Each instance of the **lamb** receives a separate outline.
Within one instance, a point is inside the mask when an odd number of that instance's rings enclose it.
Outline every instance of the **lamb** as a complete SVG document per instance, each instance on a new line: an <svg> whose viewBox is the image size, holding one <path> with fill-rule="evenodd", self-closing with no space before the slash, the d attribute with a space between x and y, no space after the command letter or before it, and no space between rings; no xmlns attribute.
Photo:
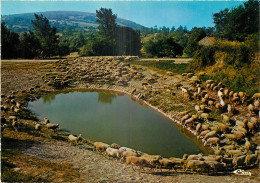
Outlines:
<svg viewBox="0 0 260 183"><path fill-rule="evenodd" d="M245 138L246 142L245 143L245 147L247 153L250 149L251 145L251 144L248 140L248 138Z"/></svg>
<svg viewBox="0 0 260 183"><path fill-rule="evenodd" d="M250 117L254 111L254 106L251 104L248 105L248 110L250 114Z"/></svg>
<svg viewBox="0 0 260 183"><path fill-rule="evenodd" d="M191 172L194 172L194 170L199 171L202 173L204 170L208 168L207 164L203 161L197 160L190 160L189 162L188 160L185 170L186 173L188 169L191 169Z"/></svg>
<svg viewBox="0 0 260 183"><path fill-rule="evenodd" d="M183 111L185 112L181 112L177 115L179 116L183 116L189 113L187 112L189 111Z"/></svg>
<svg viewBox="0 0 260 183"><path fill-rule="evenodd" d="M198 123L196 127L196 134L197 136L200 131L202 127L202 124L200 123Z"/></svg>
<svg viewBox="0 0 260 183"><path fill-rule="evenodd" d="M221 130L224 134L225 132L228 127L228 126L222 123L218 123L218 128L221 129Z"/></svg>
<svg viewBox="0 0 260 183"><path fill-rule="evenodd" d="M227 108L229 116L231 115L232 111L232 107L229 103L227 106Z"/></svg>
<svg viewBox="0 0 260 183"><path fill-rule="evenodd" d="M130 151L123 151L121 155L121 157L120 162L124 160L128 157L131 156L135 156L135 158L138 154L136 152Z"/></svg>
<svg viewBox="0 0 260 183"><path fill-rule="evenodd" d="M228 97L229 90L227 88L226 90L225 88L224 93L225 98Z"/></svg>
<svg viewBox="0 0 260 183"><path fill-rule="evenodd" d="M174 163L174 162L168 159L164 158L159 160L160 168L161 169L163 167L169 169L170 172L170 169L174 169L175 164Z"/></svg>
<svg viewBox="0 0 260 183"><path fill-rule="evenodd" d="M145 158L141 157L132 156L128 156L126 159L126 164L128 164L126 165L131 164L131 165L134 170L133 165L137 166L137 165L141 166L140 171L143 169L143 166L148 165L149 165L149 163Z"/></svg>
<svg viewBox="0 0 260 183"><path fill-rule="evenodd" d="M243 166L245 161L246 155L241 155L243 156L238 156L233 158L233 163L234 169L235 169L240 166Z"/></svg>
<svg viewBox="0 0 260 183"><path fill-rule="evenodd" d="M226 145L222 147L222 149L227 150L232 150L236 149L236 146L232 144L233 145Z"/></svg>
<svg viewBox="0 0 260 183"><path fill-rule="evenodd" d="M113 143L109 146L112 148L119 149L120 147L118 144L114 143Z"/></svg>
<svg viewBox="0 0 260 183"><path fill-rule="evenodd" d="M212 109L214 105L214 101L210 100L209 102L208 100L208 104L211 108Z"/></svg>
<svg viewBox="0 0 260 183"><path fill-rule="evenodd" d="M232 131L236 137L237 140L244 138L245 134L242 132L235 130Z"/></svg>
<svg viewBox="0 0 260 183"><path fill-rule="evenodd" d="M81 133L78 137L71 134L68 136L68 140L70 141L70 146L72 142L75 142L77 146L77 142L81 136Z"/></svg>
<svg viewBox="0 0 260 183"><path fill-rule="evenodd" d="M208 80L207 79L206 84L210 84L214 81L212 80Z"/></svg>
<svg viewBox="0 0 260 183"><path fill-rule="evenodd" d="M246 155L245 162L245 164L246 166L253 165L258 162L258 154L256 153L254 154L250 154Z"/></svg>
<svg viewBox="0 0 260 183"><path fill-rule="evenodd" d="M220 105L221 107L220 103L216 103L215 107L217 112L218 111L220 110Z"/></svg>
<svg viewBox="0 0 260 183"><path fill-rule="evenodd" d="M210 144L210 146L214 144L217 145L217 150L218 148L218 147L220 140L218 137L210 137L212 138L208 138L206 142L204 144L205 147L207 144Z"/></svg>
<svg viewBox="0 0 260 183"><path fill-rule="evenodd" d="M224 96L223 92L223 88L222 88L218 91L217 95L220 99L221 98Z"/></svg>
<svg viewBox="0 0 260 183"><path fill-rule="evenodd" d="M132 149L125 147L120 147L118 152L118 156L117 154L118 158L121 158L123 152L126 151L131 151L135 153L136 153L136 151Z"/></svg>
<svg viewBox="0 0 260 183"><path fill-rule="evenodd" d="M175 166L182 167L183 166L185 161L183 159L179 158L172 157L168 159L173 163L174 163L174 168Z"/></svg>
<svg viewBox="0 0 260 183"><path fill-rule="evenodd" d="M254 102L254 106L256 110L259 110L260 103L259 100L255 100Z"/></svg>
<svg viewBox="0 0 260 183"><path fill-rule="evenodd" d="M197 154L199 155L189 155L186 160L186 162L190 161L191 160L202 160L203 155L201 154ZM183 157L183 159L184 159L184 158Z"/></svg>
<svg viewBox="0 0 260 183"><path fill-rule="evenodd" d="M226 115L225 114L221 114L221 117L224 124L230 123L229 122L230 118Z"/></svg>
<svg viewBox="0 0 260 183"><path fill-rule="evenodd" d="M53 129L55 131L58 127L59 129L59 124L55 124L49 123L47 124L46 125L47 129Z"/></svg>
<svg viewBox="0 0 260 183"><path fill-rule="evenodd" d="M213 169L214 172L221 171L221 172L225 171L226 165L226 163L215 161L205 161L205 163L210 167L208 168Z"/></svg>
<svg viewBox="0 0 260 183"><path fill-rule="evenodd" d="M36 124L35 126L35 130L40 131L41 129L41 125L40 124Z"/></svg>
<svg viewBox="0 0 260 183"><path fill-rule="evenodd" d="M231 155L232 158L235 157L242 155L243 155L242 151L240 150L227 150L227 154L230 155Z"/></svg>
<svg viewBox="0 0 260 183"><path fill-rule="evenodd" d="M50 122L45 116L44 120L45 124L51 123Z"/></svg>
<svg viewBox="0 0 260 183"><path fill-rule="evenodd" d="M207 139L216 135L216 131L212 131L208 133L207 133L204 138L204 140L208 140Z"/></svg>
<svg viewBox="0 0 260 183"><path fill-rule="evenodd" d="M106 149L106 153L109 159L111 157L116 158L118 154L119 149L116 149L109 147Z"/></svg>
<svg viewBox="0 0 260 183"><path fill-rule="evenodd" d="M101 142L95 142L94 144L93 151L96 149L98 152L99 150L104 152L109 146L108 144Z"/></svg>
<svg viewBox="0 0 260 183"><path fill-rule="evenodd" d="M200 106L196 105L195 104L195 109L197 112L200 111Z"/></svg>
<svg viewBox="0 0 260 183"><path fill-rule="evenodd" d="M210 85L210 90L212 91L214 86L216 85L213 83Z"/></svg>
<svg viewBox="0 0 260 183"><path fill-rule="evenodd" d="M225 137L224 136L227 138L231 140L236 140L237 138L238 137L234 134L222 134L221 137Z"/></svg>
<svg viewBox="0 0 260 183"><path fill-rule="evenodd" d="M187 126L189 124L194 123L194 122L197 118L197 116L196 115L192 115L192 117L186 120L184 126Z"/></svg>
<svg viewBox="0 0 260 183"><path fill-rule="evenodd" d="M246 126L247 125L243 122L239 120L236 120L236 126L241 126L239 127L245 128Z"/></svg>
<svg viewBox="0 0 260 183"><path fill-rule="evenodd" d="M183 94L185 99L189 100L190 98L190 97L189 93L184 92L186 93Z"/></svg>
<svg viewBox="0 0 260 183"><path fill-rule="evenodd" d="M208 122L209 114L207 113L202 113L200 116L200 118L204 119L207 123Z"/></svg>
<svg viewBox="0 0 260 183"><path fill-rule="evenodd" d="M229 98L230 100L233 95L235 93L232 91L231 90L229 94Z"/></svg>
<svg viewBox="0 0 260 183"><path fill-rule="evenodd" d="M251 97L254 99L259 99L260 97L260 93L256 93Z"/></svg>
<svg viewBox="0 0 260 183"><path fill-rule="evenodd" d="M248 121L247 125L249 129L249 131L253 133L254 131L255 126L256 128L257 122L257 118L253 117L251 117L249 123Z"/></svg>
<svg viewBox="0 0 260 183"><path fill-rule="evenodd" d="M240 132L244 135L248 134L247 133L247 130L244 128L240 126L234 126L232 131L239 131Z"/></svg>
<svg viewBox="0 0 260 183"><path fill-rule="evenodd" d="M181 123L183 124L184 121L191 117L191 116L192 115L189 114L185 115L185 116L181 118Z"/></svg>
<svg viewBox="0 0 260 183"><path fill-rule="evenodd" d="M205 110L205 105L200 105L200 110L203 111Z"/></svg>
<svg viewBox="0 0 260 183"><path fill-rule="evenodd" d="M210 130L205 130L204 132L203 130L197 138L203 138L206 134L210 132Z"/></svg>

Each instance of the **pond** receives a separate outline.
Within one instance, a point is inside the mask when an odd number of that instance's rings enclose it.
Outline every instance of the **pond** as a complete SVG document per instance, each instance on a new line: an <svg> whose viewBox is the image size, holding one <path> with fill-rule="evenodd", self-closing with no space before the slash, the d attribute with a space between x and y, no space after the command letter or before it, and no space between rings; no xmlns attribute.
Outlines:
<svg viewBox="0 0 260 183"><path fill-rule="evenodd" d="M45 96L36 101L30 102L28 107L42 122L44 117L47 117L51 123L56 123L60 124L60 128L67 130L74 134L82 134L83 137L88 138L94 141L101 141L109 144L114 143L151 154L159 154L165 157L182 157L183 154L197 154L203 152L200 145L178 128L172 121L161 114L146 106L140 104L132 99L127 95L95 90L97 91L71 91L63 93L57 93Z"/></svg>

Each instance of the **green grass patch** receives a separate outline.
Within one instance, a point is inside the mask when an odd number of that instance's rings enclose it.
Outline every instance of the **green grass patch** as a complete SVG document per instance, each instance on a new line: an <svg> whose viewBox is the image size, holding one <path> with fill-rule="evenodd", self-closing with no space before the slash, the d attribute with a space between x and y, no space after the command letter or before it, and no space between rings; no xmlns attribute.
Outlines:
<svg viewBox="0 0 260 183"><path fill-rule="evenodd" d="M187 71L187 64L174 64L174 62L172 61L162 60L164 61L134 61L130 62L130 64L137 65L145 66L151 68L162 69L160 70L170 71L177 74L180 74Z"/></svg>

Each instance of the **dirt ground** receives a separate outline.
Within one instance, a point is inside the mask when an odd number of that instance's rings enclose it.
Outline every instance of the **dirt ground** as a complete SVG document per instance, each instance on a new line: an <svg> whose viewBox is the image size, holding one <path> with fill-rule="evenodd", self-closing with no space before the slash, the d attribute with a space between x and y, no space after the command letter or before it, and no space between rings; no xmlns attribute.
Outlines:
<svg viewBox="0 0 260 183"><path fill-rule="evenodd" d="M259 168L248 170L253 176L236 175L231 173L223 175L205 175L171 171L165 170L162 171L153 169L152 173L149 168L145 168L140 173L138 166L135 171L129 166L114 159L108 159L102 154L92 151L92 146L82 143L78 146L70 145L67 140L60 137L65 137L63 133L59 138L51 133L35 132L31 132L33 121L28 120L24 120L22 130L16 131L11 128L5 130L2 134L2 148L1 152L2 156L2 176L3 174L3 166L9 169L12 174L18 173L31 176L19 181L50 182L163 182L167 183L172 182L210 182L220 183L227 182L231 183L256 182L260 182ZM1 69L1 94L9 95L14 91L20 91L27 90L32 87L44 85L41 76L52 69L52 62L25 62L21 63L9 62L2 62ZM10 178L10 181L18 179ZM47 87L45 89L51 89ZM4 181L9 181L5 179Z"/></svg>

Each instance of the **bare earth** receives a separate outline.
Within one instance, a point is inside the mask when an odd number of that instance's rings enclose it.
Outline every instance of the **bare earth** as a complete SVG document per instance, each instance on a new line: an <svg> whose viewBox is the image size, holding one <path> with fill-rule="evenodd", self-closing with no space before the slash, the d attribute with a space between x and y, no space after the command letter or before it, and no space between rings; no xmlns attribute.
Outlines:
<svg viewBox="0 0 260 183"><path fill-rule="evenodd" d="M149 168L144 168L140 174L138 166L135 171L129 166L114 159L108 159L102 154L92 151L92 147L85 144L81 144L78 146L71 146L68 142L59 140L52 141L40 140L38 142L23 150L23 153L28 156L34 157L45 160L49 162L60 163L66 162L72 164L73 168L79 172L80 179L76 181L85 182L163 182L167 183L174 182L195 182L222 183L227 182L231 183L256 182L260 181L259 169L247 170L255 176L244 176L232 174L214 176L177 172L172 171L169 173L167 169L162 171L154 169L152 173ZM3 62L1 67L2 69L1 74L2 82L1 80L2 93L7 95L11 93L11 91L18 90L24 90L37 85L42 85L43 83L41 76L53 68L50 62L25 62L17 64L11 63L14 61L9 61L7 62ZM26 171L26 167L17 165L20 172ZM37 171L37 167L30 167L36 171ZM4 132L1 136L5 136Z"/></svg>

